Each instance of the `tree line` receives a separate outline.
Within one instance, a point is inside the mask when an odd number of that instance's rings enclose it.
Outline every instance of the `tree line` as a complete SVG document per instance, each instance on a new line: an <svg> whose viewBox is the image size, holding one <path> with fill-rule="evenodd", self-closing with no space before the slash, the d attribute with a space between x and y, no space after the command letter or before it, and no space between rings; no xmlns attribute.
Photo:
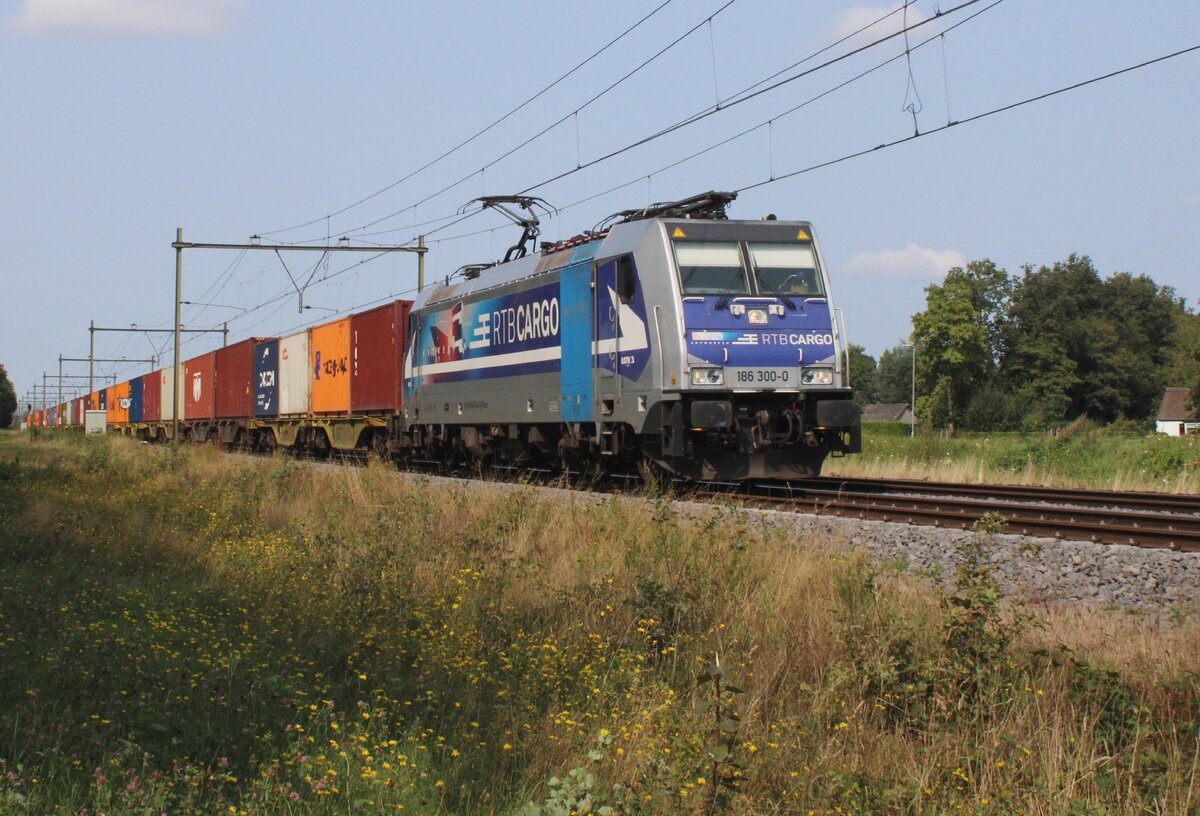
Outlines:
<svg viewBox="0 0 1200 816"><path fill-rule="evenodd" d="M915 349L916 414L919 422L938 429L992 431L1048 429L1084 416L1107 423L1122 419L1144 421L1154 417L1166 386L1188 386L1193 405L1200 406L1200 318L1171 287L1157 285L1149 276L1120 272L1103 279L1088 256L1074 254L1050 266L1023 266L1020 275L1012 275L986 258L950 269L942 283L926 287L926 309L912 317L911 343L888 348L876 362L860 345L849 349L851 379L859 403L909 403L913 380L913 345Z"/></svg>
<svg viewBox="0 0 1200 816"><path fill-rule="evenodd" d="M17 399L15 389L9 378L5 367L0 363L0 428L6 428L10 426L17 408Z"/></svg>

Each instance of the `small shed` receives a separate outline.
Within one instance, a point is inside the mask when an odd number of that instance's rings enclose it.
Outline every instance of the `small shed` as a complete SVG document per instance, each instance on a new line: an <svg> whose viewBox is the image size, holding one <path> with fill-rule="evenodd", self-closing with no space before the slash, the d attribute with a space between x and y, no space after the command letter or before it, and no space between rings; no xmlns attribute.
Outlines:
<svg viewBox="0 0 1200 816"><path fill-rule="evenodd" d="M904 403L889 403L885 404L869 404L863 409L862 422L877 422L882 421L912 423L913 419L913 414L909 406Z"/></svg>
<svg viewBox="0 0 1200 816"><path fill-rule="evenodd" d="M1200 434L1200 412L1189 406L1189 389L1181 387L1169 387L1165 389L1156 419L1156 431L1171 436L1182 436L1190 434Z"/></svg>

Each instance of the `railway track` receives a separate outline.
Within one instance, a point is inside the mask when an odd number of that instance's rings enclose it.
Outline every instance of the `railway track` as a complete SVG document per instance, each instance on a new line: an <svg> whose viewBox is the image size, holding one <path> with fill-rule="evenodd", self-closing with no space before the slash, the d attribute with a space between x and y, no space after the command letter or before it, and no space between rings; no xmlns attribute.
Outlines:
<svg viewBox="0 0 1200 816"><path fill-rule="evenodd" d="M907 481L826 477L785 483L753 483L734 493L717 486L700 489L693 494L697 498L734 496L748 506L957 529L967 529L987 513L1000 514L1008 521L1006 532L1023 535L1194 552L1200 552L1200 497L1185 495Z"/></svg>
<svg viewBox="0 0 1200 816"><path fill-rule="evenodd" d="M822 477L786 482L717 483L699 486L677 481L670 487L687 499L734 500L749 507L966 530L987 513L1000 514L1008 521L1006 532L1021 535L1192 552L1200 552L1200 496L1193 495L919 481L834 477ZM504 480L520 479L541 485L572 486L608 492L625 492L642 487L637 474L609 474L602 482L590 481L582 475L532 468L488 470L488 474ZM400 468L406 472L472 478L480 475L446 470L436 462L412 462ZM325 457L300 457L312 461L356 465L366 464L366 454Z"/></svg>

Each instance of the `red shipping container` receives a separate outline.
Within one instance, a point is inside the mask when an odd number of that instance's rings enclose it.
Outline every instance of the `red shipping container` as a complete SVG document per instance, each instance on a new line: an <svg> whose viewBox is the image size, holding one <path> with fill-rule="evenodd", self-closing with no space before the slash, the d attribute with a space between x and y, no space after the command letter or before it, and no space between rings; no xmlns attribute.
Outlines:
<svg viewBox="0 0 1200 816"><path fill-rule="evenodd" d="M254 412L254 345L267 338L250 338L215 351L216 383L215 418L250 418Z"/></svg>
<svg viewBox="0 0 1200 816"><path fill-rule="evenodd" d="M161 418L161 396L160 371L155 371L143 376L143 422L158 422Z"/></svg>
<svg viewBox="0 0 1200 816"><path fill-rule="evenodd" d="M215 397L215 353L211 352L188 361L184 363L183 392L183 414L181 418L189 421L210 419L214 417Z"/></svg>
<svg viewBox="0 0 1200 816"><path fill-rule="evenodd" d="M403 357L405 352L412 301L398 300L380 307L351 316L351 384L350 388L351 410L354 414L399 412L402 402Z"/></svg>

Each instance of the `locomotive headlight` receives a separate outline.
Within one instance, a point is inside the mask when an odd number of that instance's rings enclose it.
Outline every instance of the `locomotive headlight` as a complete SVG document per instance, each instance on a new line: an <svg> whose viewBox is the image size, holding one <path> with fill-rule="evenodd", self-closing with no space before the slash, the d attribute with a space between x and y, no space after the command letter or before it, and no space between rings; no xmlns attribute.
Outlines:
<svg viewBox="0 0 1200 816"><path fill-rule="evenodd" d="M719 368L691 368L691 381L693 385L699 385L716 386L723 385L724 381L724 369Z"/></svg>
<svg viewBox="0 0 1200 816"><path fill-rule="evenodd" d="M832 385L833 381L833 372L831 368L806 368L802 370L801 379L802 384L809 385Z"/></svg>

